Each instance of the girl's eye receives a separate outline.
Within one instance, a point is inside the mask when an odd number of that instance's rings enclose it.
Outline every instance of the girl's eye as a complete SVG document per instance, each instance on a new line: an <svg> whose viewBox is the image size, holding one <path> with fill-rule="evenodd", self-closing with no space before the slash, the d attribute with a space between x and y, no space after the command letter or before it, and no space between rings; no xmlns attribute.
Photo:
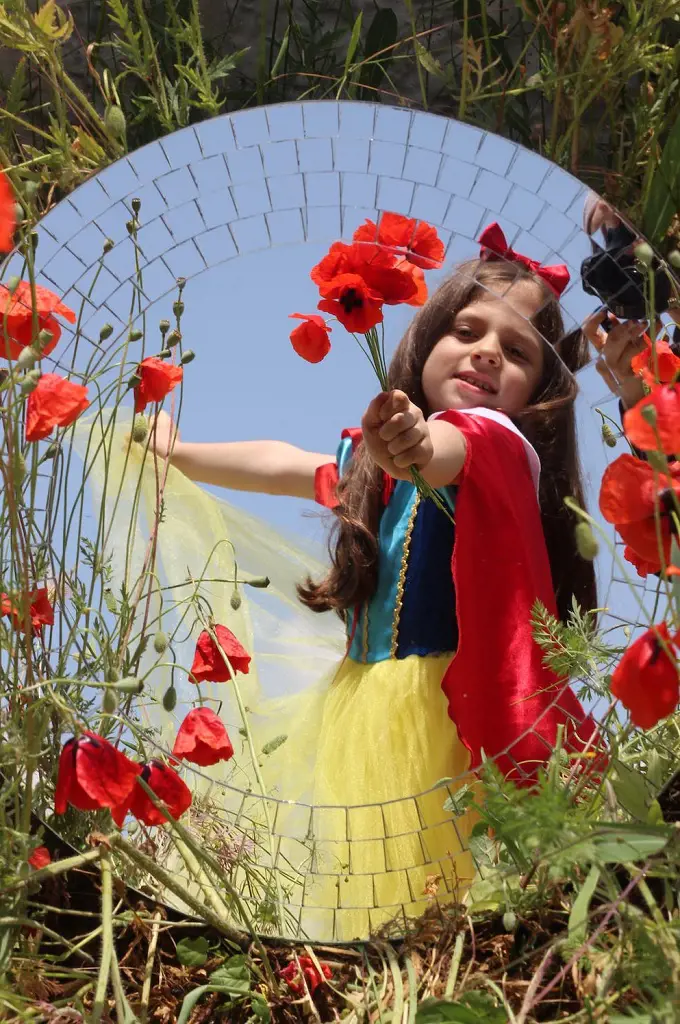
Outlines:
<svg viewBox="0 0 680 1024"><path fill-rule="evenodd" d="M457 333L463 337L467 338L472 337L473 332L469 327L463 326L457 326Z"/></svg>
<svg viewBox="0 0 680 1024"><path fill-rule="evenodd" d="M508 350L513 357L517 359L526 360L526 354L523 349L519 346L509 346Z"/></svg>

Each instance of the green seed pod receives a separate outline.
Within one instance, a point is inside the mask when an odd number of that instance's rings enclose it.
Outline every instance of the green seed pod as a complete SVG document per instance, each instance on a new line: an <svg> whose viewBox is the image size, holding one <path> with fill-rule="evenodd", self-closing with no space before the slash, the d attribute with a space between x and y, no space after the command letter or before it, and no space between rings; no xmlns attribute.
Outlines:
<svg viewBox="0 0 680 1024"><path fill-rule="evenodd" d="M250 580L244 581L247 585L257 588L264 589L270 586L270 579L267 577L258 577Z"/></svg>
<svg viewBox="0 0 680 1024"><path fill-rule="evenodd" d="M634 247L634 254L637 260L649 268L653 262L654 254L652 248L648 243L643 242Z"/></svg>
<svg viewBox="0 0 680 1024"><path fill-rule="evenodd" d="M185 308L184 303L180 300L176 300L173 304L173 313L178 319L182 316Z"/></svg>
<svg viewBox="0 0 680 1024"><path fill-rule="evenodd" d="M284 743L287 741L287 734L281 734L263 745L262 750L262 754L269 755Z"/></svg>
<svg viewBox="0 0 680 1024"><path fill-rule="evenodd" d="M103 592L104 601L108 610L113 614L117 613L118 607L116 599L111 589L106 587Z"/></svg>
<svg viewBox="0 0 680 1024"><path fill-rule="evenodd" d="M650 426L654 427L657 422L657 415L656 408L652 405L645 405L641 410L641 414L643 418Z"/></svg>
<svg viewBox="0 0 680 1024"><path fill-rule="evenodd" d="M112 684L116 691L128 694L140 694L143 688L143 683L140 679L130 676Z"/></svg>
<svg viewBox="0 0 680 1024"><path fill-rule="evenodd" d="M33 250L36 251L39 243L39 235L37 231L33 231L31 234L31 242Z"/></svg>
<svg viewBox="0 0 680 1024"><path fill-rule="evenodd" d="M583 559L589 561L593 561L597 555L599 550L599 545L589 524L584 521L576 525L575 532L576 544L578 552Z"/></svg>
<svg viewBox="0 0 680 1024"><path fill-rule="evenodd" d="M126 229L130 235L133 235L136 231L138 227L138 223L135 219L131 219L126 222Z"/></svg>
<svg viewBox="0 0 680 1024"><path fill-rule="evenodd" d="M514 932L517 924L517 919L516 914L512 911L506 911L503 916L502 920L504 929L506 933Z"/></svg>
<svg viewBox="0 0 680 1024"><path fill-rule="evenodd" d="M50 460L55 458L58 453L60 449L60 444L57 442L53 442L45 451L42 456L39 464Z"/></svg>
<svg viewBox="0 0 680 1024"><path fill-rule="evenodd" d="M101 328L99 337L100 341L104 341L108 339L112 335L113 331L113 326L108 323Z"/></svg>
<svg viewBox="0 0 680 1024"><path fill-rule="evenodd" d="M174 687L172 686L163 694L162 704L165 711L171 713L177 705L177 693Z"/></svg>
<svg viewBox="0 0 680 1024"><path fill-rule="evenodd" d="M53 337L53 333L48 330L44 329L39 332L36 343L39 353L49 344Z"/></svg>
<svg viewBox="0 0 680 1024"><path fill-rule="evenodd" d="M170 323L168 319L161 319L159 323L159 327L163 338L167 332L170 328Z"/></svg>
<svg viewBox="0 0 680 1024"><path fill-rule="evenodd" d="M169 640L167 635L164 631L160 630L154 635L153 645L154 649L159 655L164 653L168 646Z"/></svg>
<svg viewBox="0 0 680 1024"><path fill-rule="evenodd" d="M21 389L22 394L27 395L34 391L37 386L42 375L40 370L34 369L27 373L22 382Z"/></svg>
<svg viewBox="0 0 680 1024"><path fill-rule="evenodd" d="M139 375L135 373L129 378L128 383L128 389L131 389L137 387L141 384L142 379Z"/></svg>
<svg viewBox="0 0 680 1024"><path fill-rule="evenodd" d="M617 441L613 431L608 423L603 422L602 427L602 436L603 440L608 447L612 448L616 447Z"/></svg>
<svg viewBox="0 0 680 1024"><path fill-rule="evenodd" d="M29 370L33 367L39 356L35 349L28 345L27 347L23 348L16 361L15 366L20 370Z"/></svg>
<svg viewBox="0 0 680 1024"><path fill-rule="evenodd" d="M119 681L120 677L120 674L117 669L113 665L109 665L106 670L106 681L113 683Z"/></svg>
<svg viewBox="0 0 680 1024"><path fill-rule="evenodd" d="M171 358L172 354L171 349L163 348L158 354L158 358L163 359L167 359Z"/></svg>
<svg viewBox="0 0 680 1024"><path fill-rule="evenodd" d="M126 121L125 116L121 108L117 104L112 104L105 110L104 122L107 129L114 137L121 139L125 137L126 129Z"/></svg>
<svg viewBox="0 0 680 1024"><path fill-rule="evenodd" d="M193 350L189 349L182 354L180 361L180 365L187 365L195 359L195 354Z"/></svg>
<svg viewBox="0 0 680 1024"><path fill-rule="evenodd" d="M14 486L17 488L21 487L26 474L26 467L25 460L21 452L16 451L14 458Z"/></svg>
<svg viewBox="0 0 680 1024"><path fill-rule="evenodd" d="M17 221L19 222L23 221L25 212L23 207L20 202L15 202L15 216Z"/></svg>
<svg viewBox="0 0 680 1024"><path fill-rule="evenodd" d="M182 336L180 332L176 330L172 330L165 340L165 347L169 349L175 346L182 340Z"/></svg>
<svg viewBox="0 0 680 1024"><path fill-rule="evenodd" d="M675 249L668 255L668 262L676 269L680 269L680 251Z"/></svg>
<svg viewBox="0 0 680 1024"><path fill-rule="evenodd" d="M180 294L181 294L186 284L186 278L182 277L177 277L176 281Z"/></svg>
<svg viewBox="0 0 680 1024"><path fill-rule="evenodd" d="M134 214L137 215L139 214L141 207L141 200L136 197L132 199L131 204Z"/></svg>
<svg viewBox="0 0 680 1024"><path fill-rule="evenodd" d="M115 691L112 687L107 687L104 691L102 703L103 711L108 714L114 714L118 707L118 697Z"/></svg>
<svg viewBox="0 0 680 1024"><path fill-rule="evenodd" d="M148 422L145 416L141 413L134 416L132 431L132 438L134 442L140 444L144 442L148 434Z"/></svg>
<svg viewBox="0 0 680 1024"><path fill-rule="evenodd" d="M141 340L143 336L142 330L138 329L133 329L129 335L129 342L135 342Z"/></svg>
<svg viewBox="0 0 680 1024"><path fill-rule="evenodd" d="M103 245L103 253L107 254L115 247L115 242L111 239L107 238Z"/></svg>
<svg viewBox="0 0 680 1024"><path fill-rule="evenodd" d="M38 181L30 180L23 183L23 193L25 198L30 202L35 196L38 190Z"/></svg>
<svg viewBox="0 0 680 1024"><path fill-rule="evenodd" d="M238 589L234 589L231 595L230 602L231 607L235 612L240 608L242 601L241 596Z"/></svg>

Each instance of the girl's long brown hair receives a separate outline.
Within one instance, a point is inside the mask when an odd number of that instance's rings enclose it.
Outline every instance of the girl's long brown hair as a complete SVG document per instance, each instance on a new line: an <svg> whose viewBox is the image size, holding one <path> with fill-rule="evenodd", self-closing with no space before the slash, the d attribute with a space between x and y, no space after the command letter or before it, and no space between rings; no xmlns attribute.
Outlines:
<svg viewBox="0 0 680 1024"><path fill-rule="evenodd" d="M546 299L531 321L547 342L542 377L526 409L514 419L538 453L541 463L539 502L560 620L566 621L574 597L583 610L596 607L596 588L593 564L580 558L576 547L573 516L564 504L564 497L571 496L584 508L583 490L577 451L574 404L578 389L572 374L587 362L587 343L579 330L566 337L558 300L541 281L519 263L473 261L461 265L455 274L443 283L416 315L395 352L388 373L389 388L403 390L427 417L433 410L428 409L422 386L423 367L435 344L450 332L456 314L489 290L501 295L517 281L528 280L539 283ZM339 506L334 510L336 519L329 544L331 568L327 576L317 584L310 579L297 587L301 601L315 611L335 610L341 613L372 598L377 585L378 557L377 539L380 515L383 473L360 443L338 485Z"/></svg>

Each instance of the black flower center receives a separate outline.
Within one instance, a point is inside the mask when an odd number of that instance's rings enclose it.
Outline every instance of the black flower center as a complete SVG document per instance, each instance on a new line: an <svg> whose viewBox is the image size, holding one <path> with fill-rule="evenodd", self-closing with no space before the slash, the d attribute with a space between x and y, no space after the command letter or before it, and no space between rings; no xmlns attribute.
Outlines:
<svg viewBox="0 0 680 1024"><path fill-rule="evenodd" d="M339 301L345 312L349 314L355 309L362 308L363 304L363 297L353 288L348 288L342 295Z"/></svg>
<svg viewBox="0 0 680 1024"><path fill-rule="evenodd" d="M678 536L678 529L676 521L672 513L677 513L676 496L672 489L667 488L659 492L659 500L660 510L662 517L667 518L671 534Z"/></svg>

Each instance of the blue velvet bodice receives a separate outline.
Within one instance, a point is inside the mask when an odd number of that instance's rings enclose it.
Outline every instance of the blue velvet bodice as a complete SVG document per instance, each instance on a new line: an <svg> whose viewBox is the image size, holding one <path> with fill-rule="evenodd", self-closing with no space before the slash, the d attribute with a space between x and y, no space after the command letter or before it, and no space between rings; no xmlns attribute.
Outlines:
<svg viewBox="0 0 680 1024"><path fill-rule="evenodd" d="M370 601L348 617L348 636L353 634L348 656L358 662L375 662L393 658L401 659L413 654L422 655L454 653L458 641L454 590L451 567L454 538L454 526L449 517L431 501L420 498L414 485L408 481L396 481L389 501L382 514L379 530L378 588ZM345 438L338 449L338 471L341 476L351 457L351 439ZM451 507L455 507L455 488L448 488L442 493Z"/></svg>

